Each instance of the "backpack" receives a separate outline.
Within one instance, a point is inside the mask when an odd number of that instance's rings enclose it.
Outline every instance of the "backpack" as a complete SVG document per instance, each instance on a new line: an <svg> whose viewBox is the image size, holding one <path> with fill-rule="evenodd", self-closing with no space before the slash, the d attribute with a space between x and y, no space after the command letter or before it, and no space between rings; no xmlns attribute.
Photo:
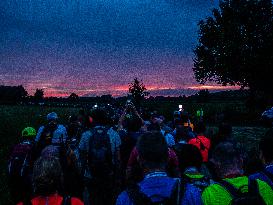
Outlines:
<svg viewBox="0 0 273 205"><path fill-rule="evenodd" d="M238 189L236 188L230 183L224 180L222 180L218 183L221 185L232 195L232 198L231 205L265 205L265 203L262 197L260 196L258 187L257 180L249 180L248 188L248 192L245 193L241 192L241 190L244 186Z"/></svg>
<svg viewBox="0 0 273 205"><path fill-rule="evenodd" d="M102 178L108 176L113 173L112 172L113 168L112 159L112 153L111 149L110 138L107 132L108 130L107 128L103 127L95 127L93 130L92 134L89 141L89 146L88 161L90 170L92 177L97 177Z"/></svg>
<svg viewBox="0 0 273 205"><path fill-rule="evenodd" d="M10 158L8 162L8 175L13 178L14 177L26 177L28 174L30 170L30 162L32 151L32 149L33 145L29 143L22 143L15 145L10 156Z"/></svg>
<svg viewBox="0 0 273 205"><path fill-rule="evenodd" d="M138 184L133 184L129 185L127 189L127 193L130 199L133 203L135 205L180 205L181 203L181 199L184 194L184 192L186 184L182 182L179 180L177 180L177 181L173 187L170 197L164 199L158 202L154 202L146 195L143 192L142 193Z"/></svg>

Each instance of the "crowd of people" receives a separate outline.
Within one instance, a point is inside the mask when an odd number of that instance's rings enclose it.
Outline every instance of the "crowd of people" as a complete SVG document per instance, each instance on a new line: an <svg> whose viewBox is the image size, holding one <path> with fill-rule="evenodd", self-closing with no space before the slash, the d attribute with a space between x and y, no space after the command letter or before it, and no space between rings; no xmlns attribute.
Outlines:
<svg viewBox="0 0 273 205"><path fill-rule="evenodd" d="M244 150L243 146L232 137L232 128L227 122L220 122L218 132L212 136L207 132L205 123L200 112L194 119L183 109L175 111L171 122L166 122L164 117L156 111L146 112L136 109L132 102L127 102L123 110L106 111L105 107L95 106L88 112L80 111L78 115L70 116L67 125L60 124L57 113L53 112L47 115L47 123L39 128L37 132L34 127L26 127L20 136L21 142L15 145L11 150L8 162L8 171L10 192L15 204L24 205L59 205L63 204L82 205L146 205L150 204L189 205L195 205L264 204L268 205L273 204L273 131L269 130L259 143L259 158L253 158Z"/></svg>

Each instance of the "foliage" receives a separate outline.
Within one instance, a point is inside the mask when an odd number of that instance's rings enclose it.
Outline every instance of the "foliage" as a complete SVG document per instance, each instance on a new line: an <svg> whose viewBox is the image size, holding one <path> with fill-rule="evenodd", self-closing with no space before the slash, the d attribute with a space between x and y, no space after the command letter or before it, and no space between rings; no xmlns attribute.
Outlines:
<svg viewBox="0 0 273 205"><path fill-rule="evenodd" d="M129 85L129 93L131 93L134 100L137 106L139 106L141 102L145 97L146 96L150 95L149 94L146 90L147 90L144 84L136 78L135 78L133 82Z"/></svg>
<svg viewBox="0 0 273 205"><path fill-rule="evenodd" d="M13 102L11 103L17 102L27 97L28 93L27 92L22 85L18 86L0 86L0 101L3 102Z"/></svg>
<svg viewBox="0 0 273 205"><path fill-rule="evenodd" d="M74 102L79 100L79 96L75 93L71 93L69 97L68 96L68 100Z"/></svg>
<svg viewBox="0 0 273 205"><path fill-rule="evenodd" d="M273 56L273 23L272 0L224 0L220 2L219 9L214 9L212 16L200 21L199 43L195 49L194 70L195 76L198 82L203 83L210 81L214 81L224 85L239 85L242 87L248 87L253 91L261 91L270 95L273 89L272 78Z"/></svg>
<svg viewBox="0 0 273 205"><path fill-rule="evenodd" d="M39 101L43 100L44 96L44 90L42 89L36 89L36 91L34 95L34 99L37 101Z"/></svg>

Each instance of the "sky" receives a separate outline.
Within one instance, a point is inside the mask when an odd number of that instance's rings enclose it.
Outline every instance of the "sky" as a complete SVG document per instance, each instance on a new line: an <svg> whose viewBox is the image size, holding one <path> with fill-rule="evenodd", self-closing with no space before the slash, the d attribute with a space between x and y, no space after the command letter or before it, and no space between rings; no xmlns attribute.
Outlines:
<svg viewBox="0 0 273 205"><path fill-rule="evenodd" d="M0 85L23 85L31 95L38 88L44 89L46 96L67 96L73 92L81 96L90 96L108 94L115 96L125 95L128 91L128 85L136 77L142 80L152 95L178 96L184 94L188 95L204 88L214 90L230 89L230 87L222 87L211 83L203 87L196 82L192 71L194 54L193 50L197 43L198 31L198 22L211 14L212 8L217 7L217 0L11 0L0 0Z"/></svg>

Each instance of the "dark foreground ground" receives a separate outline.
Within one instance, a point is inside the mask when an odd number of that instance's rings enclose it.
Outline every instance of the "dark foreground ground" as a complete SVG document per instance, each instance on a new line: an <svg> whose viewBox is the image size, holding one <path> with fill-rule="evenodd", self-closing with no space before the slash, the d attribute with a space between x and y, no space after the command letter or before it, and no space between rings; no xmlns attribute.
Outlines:
<svg viewBox="0 0 273 205"><path fill-rule="evenodd" d="M10 204L12 203L9 195L8 188L6 173L7 167L7 159L10 147L19 141L20 132L24 127L31 126L35 127L37 129L41 124L45 123L45 118L46 114L53 111L57 112L59 116L62 123L66 122L69 116L78 112L78 108L60 108L36 106L8 106L0 105L0 171L0 205ZM242 143L246 150L257 150L257 146L260 139L265 133L269 129L259 126L233 126L233 134L235 139ZM211 134L215 133L217 130L213 124L209 129Z"/></svg>

